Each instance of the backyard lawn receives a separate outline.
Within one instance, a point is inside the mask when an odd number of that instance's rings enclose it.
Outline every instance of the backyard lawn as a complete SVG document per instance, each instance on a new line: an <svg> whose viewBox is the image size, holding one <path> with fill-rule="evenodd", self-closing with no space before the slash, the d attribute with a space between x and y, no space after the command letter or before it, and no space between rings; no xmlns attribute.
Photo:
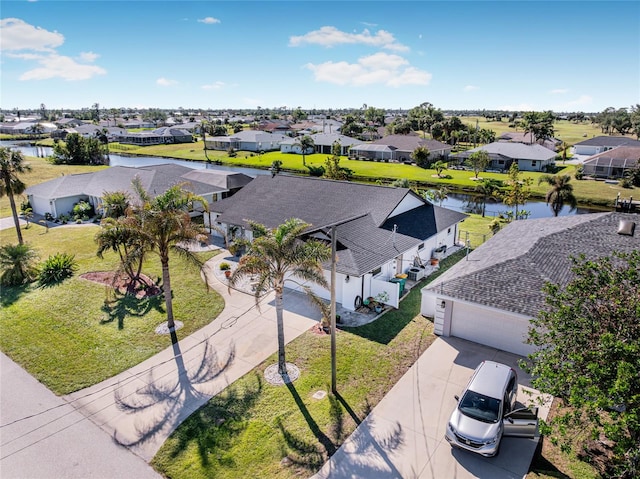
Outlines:
<svg viewBox="0 0 640 479"><path fill-rule="evenodd" d="M94 225L54 227L47 232L44 227L33 225L23 231L24 239L38 250L41 261L58 251L75 255L79 268L74 276L53 287L39 288L34 285L23 287L3 287L1 292L0 349L58 395L66 394L99 382L133 366L171 345L170 337L155 334L155 328L166 320L162 295L142 300L115 294L112 288L80 278L81 274L93 271L113 271L117 265L116 253L108 253L102 261L96 255L96 245L93 238L99 227ZM172 287L174 294L174 312L177 320L183 321L185 328L178 330L178 337L183 338L199 329L216 318L224 306L223 298L212 290L208 292L199 272L178 257L172 257L171 262ZM158 258L151 254L142 272L155 280L160 280L161 271ZM0 244L17 243L14 229L0 230ZM204 261L216 253L201 254Z"/></svg>

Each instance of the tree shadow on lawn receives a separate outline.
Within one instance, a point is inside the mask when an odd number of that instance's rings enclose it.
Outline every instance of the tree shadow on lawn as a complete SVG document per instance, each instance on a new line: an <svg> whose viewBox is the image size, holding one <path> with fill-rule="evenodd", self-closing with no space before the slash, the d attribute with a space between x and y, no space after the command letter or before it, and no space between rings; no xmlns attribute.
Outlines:
<svg viewBox="0 0 640 479"><path fill-rule="evenodd" d="M164 300L162 294L150 297L138 298L132 295L115 292L115 297L111 297L108 293L101 310L108 315L106 318L101 320L100 324L107 324L116 321L120 330L124 328L124 321L127 316L133 316L140 317L145 315L154 309L164 315Z"/></svg>
<svg viewBox="0 0 640 479"><path fill-rule="evenodd" d="M362 418L358 416L344 398L338 393L328 395L331 422L329 435L322 431L302 400L293 384L289 383L287 386L295 402L317 441L310 441L297 436L286 428L282 420L277 420L277 425L285 442L281 449L281 455L287 460L288 464L310 473L317 472L339 449L344 442L351 436L352 445L359 451L365 452L375 450L387 467L383 469L371 464L358 464L350 462L336 467L344 469L345 477L353 477L358 476L357 471L361 473L360 477L372 477L383 472L392 471L392 477L402 477L386 454L399 446L403 443L403 433L401 427L397 424L392 432L386 437L380 440L375 439L366 429L372 426L372 420L369 418L369 425L364 429L364 433L351 435L351 431L347 427L347 420L345 412L350 416L356 426L360 426L363 421L369 414L371 407L367 404ZM332 473L339 472L332 466Z"/></svg>
<svg viewBox="0 0 640 479"><path fill-rule="evenodd" d="M176 442L172 444L167 456L171 459L176 459L195 442L199 454L201 465L205 467L215 464L225 467L233 467L235 463L233 455L228 451L232 450L234 439L246 429L248 414L255 405L256 401L260 398L263 387L262 377L257 373L253 373L253 380L243 382L247 386L241 389L236 384L228 387L220 394L215 396L188 418L174 433L172 437Z"/></svg>
<svg viewBox="0 0 640 479"><path fill-rule="evenodd" d="M345 331L378 343L388 345L411 321L415 317L414 313L404 308L387 312L374 321L370 323L357 327L349 327L343 326L340 328Z"/></svg>
<svg viewBox="0 0 640 479"><path fill-rule="evenodd" d="M119 387L114 391L114 397L117 408L133 416L134 430L133 436L118 438L118 431L114 431L114 438L119 444L129 447L141 445L159 436L167 435L174 431L181 422L189 417L191 411L209 400L212 394L199 390L198 386L203 386L222 376L235 359L235 347L231 346L226 358L219 358L216 352L205 341L203 353L196 368L192 366L187 370L179 343L175 340L172 345L174 352L175 369L171 368L167 372L164 364L159 366L157 370L151 369L144 381L146 385L129 394ZM177 339L174 331L171 338Z"/></svg>
<svg viewBox="0 0 640 479"><path fill-rule="evenodd" d="M30 284L23 284L25 285L14 286L8 287L4 286L0 288L0 305L3 307L7 307L11 305L20 299L23 295L27 293L30 288Z"/></svg>

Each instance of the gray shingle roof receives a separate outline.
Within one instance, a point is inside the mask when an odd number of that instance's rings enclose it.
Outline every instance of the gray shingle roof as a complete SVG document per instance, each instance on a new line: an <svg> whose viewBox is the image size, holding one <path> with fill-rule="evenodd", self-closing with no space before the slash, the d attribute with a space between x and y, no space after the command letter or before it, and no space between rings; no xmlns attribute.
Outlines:
<svg viewBox="0 0 640 479"><path fill-rule="evenodd" d="M336 228L340 259L337 268L343 274L360 275L370 271L417 245L440 230L460 221L466 215L434 206L420 198L408 189L284 175L269 176L263 175L258 177L232 197L210 205L214 211L221 213L217 221L228 224L246 225L246 220L258 222L270 228L274 228L291 218L299 218L312 225L310 232L343 221L347 222ZM413 196L424 204L411 211L390 217L396 208L408 196ZM396 232L392 232L394 223L399 225ZM419 226L412 227L413 222Z"/></svg>
<svg viewBox="0 0 640 479"><path fill-rule="evenodd" d="M465 151L454 156L461 158L467 158L473 153L479 151L486 151L491 156L499 155L507 158L547 161L555 158L556 153L538 144L531 144L504 142L495 142Z"/></svg>
<svg viewBox="0 0 640 479"><path fill-rule="evenodd" d="M596 146L615 147L624 145L631 146L640 146L640 141L628 137L602 136L591 138L577 143L573 146Z"/></svg>
<svg viewBox="0 0 640 479"><path fill-rule="evenodd" d="M199 195L216 192L227 191L226 187L216 186L214 181L207 183L186 177L193 169L175 164L162 164L137 168L121 166L115 166L91 173L68 175L27 188L26 193L49 198L61 198L82 195L101 197L105 192L124 191L137 198L130 182L137 176L145 190L154 196L162 193L172 186L182 183L186 183L186 188ZM209 175L216 175L216 172L209 170Z"/></svg>
<svg viewBox="0 0 640 479"><path fill-rule="evenodd" d="M619 213L597 213L564 217L517 221L510 224L499 233L470 254L467 261L461 261L425 288L448 296L533 317L545 306L542 288L547 281L565 285L572 277L570 256L582 254L591 259L608 256L614 251L628 252L640 249L640 238L637 233L633 237L616 234L620 220L625 219L640 223L639 215Z"/></svg>

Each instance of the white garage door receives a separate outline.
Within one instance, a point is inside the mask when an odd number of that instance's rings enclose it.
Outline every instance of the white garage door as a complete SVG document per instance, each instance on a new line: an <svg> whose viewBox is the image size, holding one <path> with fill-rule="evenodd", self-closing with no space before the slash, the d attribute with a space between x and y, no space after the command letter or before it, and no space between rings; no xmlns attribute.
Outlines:
<svg viewBox="0 0 640 479"><path fill-rule="evenodd" d="M451 304L452 309L451 324L451 335L493 347L502 350L525 356L533 351L533 347L523 342L527 336L529 323L527 319L509 314L464 303L456 302Z"/></svg>

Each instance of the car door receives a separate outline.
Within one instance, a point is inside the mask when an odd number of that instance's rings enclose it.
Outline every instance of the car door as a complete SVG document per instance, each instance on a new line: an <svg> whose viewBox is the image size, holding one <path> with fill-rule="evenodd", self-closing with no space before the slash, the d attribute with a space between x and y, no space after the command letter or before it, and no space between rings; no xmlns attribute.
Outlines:
<svg viewBox="0 0 640 479"><path fill-rule="evenodd" d="M532 407L530 408L522 408L516 409L505 414L503 421L504 429L503 436L518 437L533 438L538 435L538 407Z"/></svg>

